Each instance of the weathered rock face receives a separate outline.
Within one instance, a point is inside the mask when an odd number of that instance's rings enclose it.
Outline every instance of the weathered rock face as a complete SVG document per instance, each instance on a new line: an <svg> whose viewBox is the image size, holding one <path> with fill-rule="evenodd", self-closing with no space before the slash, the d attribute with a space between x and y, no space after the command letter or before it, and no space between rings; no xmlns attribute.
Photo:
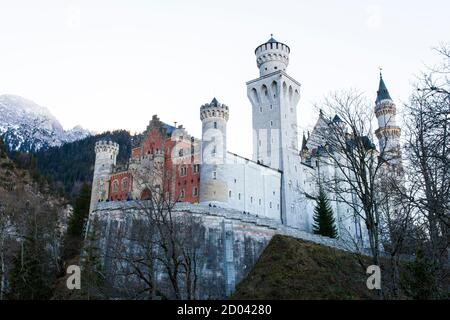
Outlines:
<svg viewBox="0 0 450 320"><path fill-rule="evenodd" d="M198 286L195 294L197 299L216 299L228 297L233 292L236 285L247 275L274 234L284 234L336 247L340 247L339 243L335 240L314 235L286 227L269 219L248 215L230 209L214 208L182 203L175 206L175 214L187 213L199 218L201 222L201 229L196 232L201 235L201 240L198 244ZM119 298L124 287L129 291L138 286L140 280L131 274L126 277L117 275L123 273L124 261L114 261L112 252L118 249L117 238L121 235L127 234L126 230L136 229L139 220L129 218L135 216L136 210L132 202L104 202L92 213L91 218L96 217L100 220L99 236L104 268L110 279L118 289ZM170 297L170 284L161 265L156 262L153 271L159 287L165 292L164 297ZM122 252L137 247L129 240L134 237L132 235L128 238L122 238ZM135 252L134 257L140 254L145 258L144 253Z"/></svg>

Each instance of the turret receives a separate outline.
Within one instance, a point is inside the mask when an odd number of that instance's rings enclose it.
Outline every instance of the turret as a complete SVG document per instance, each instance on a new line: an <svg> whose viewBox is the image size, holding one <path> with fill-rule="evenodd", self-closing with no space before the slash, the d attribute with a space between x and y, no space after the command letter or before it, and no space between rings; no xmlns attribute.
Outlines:
<svg viewBox="0 0 450 320"><path fill-rule="evenodd" d="M200 111L200 118L202 122L202 154L200 170L200 179L202 183L200 190L200 202L227 202L226 165L225 167L227 150L226 141L226 131L229 114L228 106L219 103L215 97L211 102L201 106Z"/></svg>
<svg viewBox="0 0 450 320"><path fill-rule="evenodd" d="M109 195L109 178L113 168L116 164L116 160L119 150L119 145L111 141L100 140L95 143L95 153L96 155L94 169L93 179L91 196L90 211L91 213L95 209L98 202L107 200Z"/></svg>
<svg viewBox="0 0 450 320"><path fill-rule="evenodd" d="M255 53L257 60L257 66L260 70L260 77L277 71L285 71L289 63L289 58L290 48L286 45L282 43L275 40L271 34L271 38L265 43L260 45L255 49Z"/></svg>
<svg viewBox="0 0 450 320"><path fill-rule="evenodd" d="M381 72L380 74L379 88L377 92L377 97L375 103L375 112L378 122L378 128L375 132L379 142L379 146L381 157L392 164L397 164L400 159L400 140L401 130L396 121L396 106L391 98L383 79Z"/></svg>

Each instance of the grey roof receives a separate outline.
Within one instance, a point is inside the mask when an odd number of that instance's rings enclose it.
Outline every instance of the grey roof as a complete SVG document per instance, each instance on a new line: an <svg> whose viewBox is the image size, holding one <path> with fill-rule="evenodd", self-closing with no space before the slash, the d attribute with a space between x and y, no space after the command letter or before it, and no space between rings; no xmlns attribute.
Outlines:
<svg viewBox="0 0 450 320"><path fill-rule="evenodd" d="M337 122L342 122L341 118L336 114L332 121L332 122L339 123Z"/></svg>
<svg viewBox="0 0 450 320"><path fill-rule="evenodd" d="M390 96L386 86L382 77L381 73L380 72L380 77L379 88L377 92L377 96L376 103L386 99L392 100Z"/></svg>
<svg viewBox="0 0 450 320"><path fill-rule="evenodd" d="M210 104L211 105L216 106L220 105L219 104L218 100L214 97Z"/></svg>
<svg viewBox="0 0 450 320"><path fill-rule="evenodd" d="M307 141L304 133L303 132L302 142L302 146L301 150L303 151L304 150L308 150L307 145Z"/></svg>
<svg viewBox="0 0 450 320"><path fill-rule="evenodd" d="M165 123L163 123L162 127L164 127L165 128L168 135L171 135L176 128L175 127Z"/></svg>
<svg viewBox="0 0 450 320"><path fill-rule="evenodd" d="M271 38L266 42L268 43L270 43L279 42L273 38L273 36L271 36Z"/></svg>

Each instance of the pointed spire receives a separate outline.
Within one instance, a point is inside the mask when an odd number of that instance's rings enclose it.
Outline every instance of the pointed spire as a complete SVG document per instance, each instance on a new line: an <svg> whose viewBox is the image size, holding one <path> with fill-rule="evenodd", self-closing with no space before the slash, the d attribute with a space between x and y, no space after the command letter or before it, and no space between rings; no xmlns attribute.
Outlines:
<svg viewBox="0 0 450 320"><path fill-rule="evenodd" d="M305 134L303 131L302 146L301 151L307 150L307 145L306 147L307 141L307 140L305 136Z"/></svg>
<svg viewBox="0 0 450 320"><path fill-rule="evenodd" d="M377 92L377 96L376 103L378 103L383 100L387 99L392 100L390 96L386 86L383 79L381 71L381 67L380 70L380 77L379 88Z"/></svg>
<svg viewBox="0 0 450 320"><path fill-rule="evenodd" d="M210 104L211 105L218 106L219 103L217 99L214 97Z"/></svg>
<svg viewBox="0 0 450 320"><path fill-rule="evenodd" d="M273 34L271 34L271 38L267 41L268 43L279 42L273 38Z"/></svg>

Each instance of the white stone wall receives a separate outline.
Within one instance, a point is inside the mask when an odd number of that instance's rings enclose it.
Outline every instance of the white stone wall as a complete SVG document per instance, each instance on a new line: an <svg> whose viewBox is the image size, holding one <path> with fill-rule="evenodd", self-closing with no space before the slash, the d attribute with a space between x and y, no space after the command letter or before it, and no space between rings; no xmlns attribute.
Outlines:
<svg viewBox="0 0 450 320"><path fill-rule="evenodd" d="M226 174L225 179L228 187L227 196L227 206L239 211L243 211L260 216L270 218L280 222L281 208L281 194L281 173L277 170L261 165L232 153L227 153Z"/></svg>

